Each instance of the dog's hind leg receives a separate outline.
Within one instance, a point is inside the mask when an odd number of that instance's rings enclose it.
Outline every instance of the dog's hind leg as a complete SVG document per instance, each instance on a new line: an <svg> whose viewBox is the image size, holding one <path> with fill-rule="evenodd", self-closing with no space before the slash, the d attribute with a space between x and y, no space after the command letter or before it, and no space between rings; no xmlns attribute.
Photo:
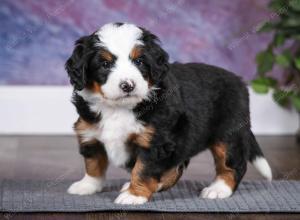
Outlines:
<svg viewBox="0 0 300 220"><path fill-rule="evenodd" d="M175 185L183 174L184 169L186 169L189 162L187 161L182 164L167 171L161 176L159 181L157 191L163 191L168 189Z"/></svg>
<svg viewBox="0 0 300 220"><path fill-rule="evenodd" d="M245 149L241 146L237 146L238 142L234 142L232 143L219 143L214 145L210 148L214 158L216 170L216 177L213 183L212 183L207 187L202 190L201 195L204 198L213 199L220 198L220 199L229 197L234 192L245 173L247 168L247 162Z"/></svg>

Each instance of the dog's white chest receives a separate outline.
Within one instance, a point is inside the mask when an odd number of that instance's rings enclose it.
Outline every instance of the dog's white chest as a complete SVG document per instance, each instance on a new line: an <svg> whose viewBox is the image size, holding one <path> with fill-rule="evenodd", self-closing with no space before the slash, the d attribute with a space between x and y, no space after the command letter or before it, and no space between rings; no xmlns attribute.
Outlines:
<svg viewBox="0 0 300 220"><path fill-rule="evenodd" d="M132 111L128 109L122 109L118 108L116 109L110 108L100 110L102 117L99 126L99 135L97 138L104 144L109 160L110 161L117 166L124 166L128 160L130 155L129 154L126 147L126 143L128 136L132 133L139 133L143 129L143 125L137 121Z"/></svg>

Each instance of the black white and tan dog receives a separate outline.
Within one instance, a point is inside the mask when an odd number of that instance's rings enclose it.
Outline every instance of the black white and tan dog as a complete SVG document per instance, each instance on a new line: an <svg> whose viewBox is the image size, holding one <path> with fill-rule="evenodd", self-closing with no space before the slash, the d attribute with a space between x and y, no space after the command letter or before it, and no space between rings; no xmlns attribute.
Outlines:
<svg viewBox="0 0 300 220"><path fill-rule="evenodd" d="M114 23L105 25L97 31L76 41L73 53L67 61L65 66L74 89L73 102L80 117L74 125L80 146L80 152L84 157L86 172L85 176L79 181L72 184L68 190L70 194L86 195L102 191L106 172L109 162L119 167L126 168L131 174L131 180L122 187L120 194L116 199L114 203L123 204L141 204L147 202L155 192L168 189L175 184L188 164L189 160L200 152L209 149L214 157L216 172L216 178L210 185L202 190L201 197L210 199L230 197L237 188L247 169L247 161L251 162L263 176L271 181L272 177L271 170L251 130L249 110L249 101L247 87L238 76L223 69L214 66L198 63L169 63L167 54L160 46L158 38L146 29L127 23Z"/></svg>

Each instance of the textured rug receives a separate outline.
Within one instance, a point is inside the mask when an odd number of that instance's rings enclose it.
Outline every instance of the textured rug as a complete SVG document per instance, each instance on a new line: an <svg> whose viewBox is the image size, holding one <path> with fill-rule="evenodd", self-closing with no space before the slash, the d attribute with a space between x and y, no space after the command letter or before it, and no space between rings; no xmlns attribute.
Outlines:
<svg viewBox="0 0 300 220"><path fill-rule="evenodd" d="M155 194L151 201L143 205L132 206L117 205L112 203L118 194L118 191L125 180L118 180L108 181L103 192L88 196L79 196L66 194L66 190L72 181L53 180L49 181L24 181L2 180L0 183L0 194L1 198L0 205L1 212L78 212L101 211L141 211L164 212L212 212L243 213L274 212L285 212L300 213L300 181L275 181L271 182L261 181L246 181L242 182L235 194L231 198L220 200L212 200L199 198L198 196L202 188L209 183L205 182L181 181L171 189L167 191Z"/></svg>

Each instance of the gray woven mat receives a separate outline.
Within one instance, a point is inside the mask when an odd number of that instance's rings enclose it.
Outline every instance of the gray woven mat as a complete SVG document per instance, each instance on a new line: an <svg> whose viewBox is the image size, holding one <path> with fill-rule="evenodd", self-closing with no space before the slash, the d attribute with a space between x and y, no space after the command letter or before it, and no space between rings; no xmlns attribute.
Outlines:
<svg viewBox="0 0 300 220"><path fill-rule="evenodd" d="M112 202L118 194L118 191L125 180L118 180L108 181L103 192L88 196L79 196L66 194L66 190L72 181L24 181L2 180L0 183L1 193L1 199L0 210L7 212L76 212L99 211L139 211L170 212L231 212L235 213L256 212L300 212L300 181L276 181L270 182L260 181L242 182L239 188L231 198L220 200L212 200L199 198L198 196L202 188L209 183L203 182L181 181L171 189L167 191L155 194L152 201L143 205L133 206L116 205Z"/></svg>

